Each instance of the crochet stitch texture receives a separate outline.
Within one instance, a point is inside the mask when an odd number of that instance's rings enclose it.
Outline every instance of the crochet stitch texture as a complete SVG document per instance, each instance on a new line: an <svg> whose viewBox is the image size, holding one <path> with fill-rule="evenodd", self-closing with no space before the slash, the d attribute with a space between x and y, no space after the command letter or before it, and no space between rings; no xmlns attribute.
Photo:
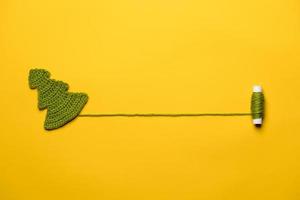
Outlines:
<svg viewBox="0 0 300 200"><path fill-rule="evenodd" d="M47 113L44 125L45 130L51 130L56 129L63 126L74 119L78 116L88 100L87 94L83 93L74 93L68 92L69 86L68 84L58 80L50 79L50 74L47 70L41 69L31 69L29 73L29 85L31 89L37 89L38 93L38 109L42 110L47 108Z"/></svg>

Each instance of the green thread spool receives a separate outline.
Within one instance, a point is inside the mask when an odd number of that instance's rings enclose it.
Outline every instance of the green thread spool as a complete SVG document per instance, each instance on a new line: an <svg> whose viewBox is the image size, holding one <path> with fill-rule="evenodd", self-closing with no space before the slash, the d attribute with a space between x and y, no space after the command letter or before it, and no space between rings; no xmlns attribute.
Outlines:
<svg viewBox="0 0 300 200"><path fill-rule="evenodd" d="M253 124L257 126L261 126L263 122L264 112L264 96L262 91L262 87L258 85L254 85L256 86L253 86L253 91L251 101L251 110L253 122Z"/></svg>

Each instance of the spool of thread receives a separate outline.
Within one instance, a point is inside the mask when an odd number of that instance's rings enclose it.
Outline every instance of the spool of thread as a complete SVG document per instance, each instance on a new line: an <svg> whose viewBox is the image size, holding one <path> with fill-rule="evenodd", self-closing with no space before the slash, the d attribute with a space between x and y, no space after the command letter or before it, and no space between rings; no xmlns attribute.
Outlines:
<svg viewBox="0 0 300 200"><path fill-rule="evenodd" d="M263 93L262 88L260 85L256 85L254 86L253 87L253 91L251 101L251 110L253 122L253 124L257 126L261 126L263 122L264 114L264 97Z"/></svg>

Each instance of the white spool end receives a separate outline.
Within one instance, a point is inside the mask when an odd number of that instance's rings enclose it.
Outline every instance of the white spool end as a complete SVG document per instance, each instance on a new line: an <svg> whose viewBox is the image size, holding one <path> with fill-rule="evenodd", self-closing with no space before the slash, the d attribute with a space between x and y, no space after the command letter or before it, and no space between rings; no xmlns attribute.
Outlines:
<svg viewBox="0 0 300 200"><path fill-rule="evenodd" d="M253 124L256 125L262 125L262 118L256 118L258 119L253 119Z"/></svg>
<svg viewBox="0 0 300 200"><path fill-rule="evenodd" d="M253 88L253 92L262 92L262 87L259 85L254 85Z"/></svg>

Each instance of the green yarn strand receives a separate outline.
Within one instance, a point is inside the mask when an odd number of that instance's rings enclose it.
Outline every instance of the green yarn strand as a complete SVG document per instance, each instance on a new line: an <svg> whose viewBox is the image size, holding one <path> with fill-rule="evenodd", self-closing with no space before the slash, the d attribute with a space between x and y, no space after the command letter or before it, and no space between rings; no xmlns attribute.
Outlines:
<svg viewBox="0 0 300 200"><path fill-rule="evenodd" d="M114 114L82 114L77 117L192 117L211 116L248 116L253 114L251 113L118 113Z"/></svg>

